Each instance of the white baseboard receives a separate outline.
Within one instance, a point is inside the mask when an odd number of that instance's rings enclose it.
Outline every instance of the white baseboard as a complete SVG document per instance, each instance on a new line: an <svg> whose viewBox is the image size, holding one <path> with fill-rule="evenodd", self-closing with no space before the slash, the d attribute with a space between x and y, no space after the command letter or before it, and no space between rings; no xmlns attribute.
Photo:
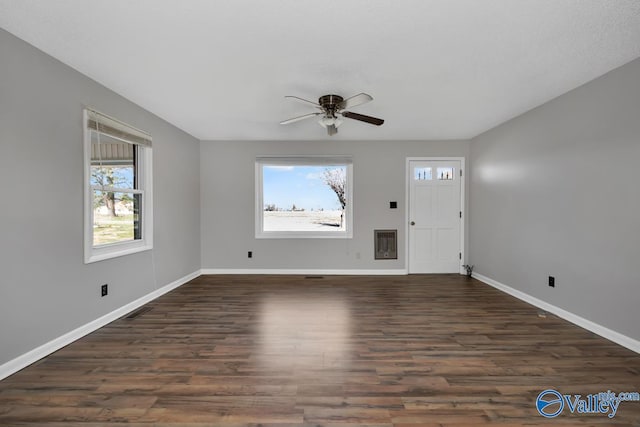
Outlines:
<svg viewBox="0 0 640 427"><path fill-rule="evenodd" d="M472 277L493 287L532 305L540 308L585 329L631 350L640 354L640 341L619 333L589 320L520 291L477 273L473 273Z"/></svg>
<svg viewBox="0 0 640 427"><path fill-rule="evenodd" d="M100 328L172 290L201 275L200 269L181 278L119 308L109 313L48 342L18 357L0 365L0 380L9 376L28 366L46 356Z"/></svg>
<svg viewBox="0 0 640 427"><path fill-rule="evenodd" d="M208 269L206 268L201 270L201 274L206 275L238 274L255 275L407 275L407 269Z"/></svg>

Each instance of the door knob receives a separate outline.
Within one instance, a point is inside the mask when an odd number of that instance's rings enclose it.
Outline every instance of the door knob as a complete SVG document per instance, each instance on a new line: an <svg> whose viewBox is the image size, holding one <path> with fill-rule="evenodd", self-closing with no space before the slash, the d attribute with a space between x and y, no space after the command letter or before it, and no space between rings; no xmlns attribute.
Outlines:
<svg viewBox="0 0 640 427"><path fill-rule="evenodd" d="M415 224L414 220L413 222L412 220L410 223L411 226L414 226Z"/></svg>

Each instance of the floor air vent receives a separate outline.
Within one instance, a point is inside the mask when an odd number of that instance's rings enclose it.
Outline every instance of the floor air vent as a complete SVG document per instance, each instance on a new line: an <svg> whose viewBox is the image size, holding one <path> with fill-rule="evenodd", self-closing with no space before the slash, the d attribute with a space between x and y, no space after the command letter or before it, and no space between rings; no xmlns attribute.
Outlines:
<svg viewBox="0 0 640 427"><path fill-rule="evenodd" d="M374 230L375 256L375 259L397 259L397 230Z"/></svg>

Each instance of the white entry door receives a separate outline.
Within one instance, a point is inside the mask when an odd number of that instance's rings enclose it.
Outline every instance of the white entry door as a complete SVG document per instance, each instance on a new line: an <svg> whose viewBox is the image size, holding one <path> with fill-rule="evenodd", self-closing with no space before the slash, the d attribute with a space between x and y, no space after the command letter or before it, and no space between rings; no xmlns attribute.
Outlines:
<svg viewBox="0 0 640 427"><path fill-rule="evenodd" d="M459 273L461 262L460 236L461 228L461 164L460 160L416 161L411 160L409 164L409 236L409 273Z"/></svg>

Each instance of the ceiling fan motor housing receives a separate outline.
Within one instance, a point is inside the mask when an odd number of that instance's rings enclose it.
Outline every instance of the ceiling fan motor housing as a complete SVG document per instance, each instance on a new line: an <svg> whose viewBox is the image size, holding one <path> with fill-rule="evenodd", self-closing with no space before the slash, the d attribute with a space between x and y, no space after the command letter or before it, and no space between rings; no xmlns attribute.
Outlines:
<svg viewBox="0 0 640 427"><path fill-rule="evenodd" d="M338 109L338 105L344 101L342 97L338 95L334 95L330 94L331 95L324 95L319 98L318 102L325 111L333 117L335 117L335 113Z"/></svg>

